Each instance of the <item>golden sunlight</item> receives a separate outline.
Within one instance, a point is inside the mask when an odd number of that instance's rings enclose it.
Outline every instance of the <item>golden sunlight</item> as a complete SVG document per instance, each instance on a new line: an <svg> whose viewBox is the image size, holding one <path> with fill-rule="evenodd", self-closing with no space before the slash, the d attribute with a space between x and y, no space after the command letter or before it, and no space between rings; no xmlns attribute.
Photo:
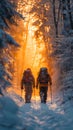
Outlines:
<svg viewBox="0 0 73 130"><path fill-rule="evenodd" d="M13 87L14 85L14 90L19 94L21 94L20 88L21 80L23 72L26 68L31 68L32 71L35 77L35 80L37 76L40 68L43 67L47 67L50 74L52 74L52 70L51 67L53 62L51 58L48 56L51 54L52 50L52 46L49 38L48 41L48 42L45 42L43 38L43 35L40 31L38 38L36 37L35 32L38 31L39 27L41 26L42 22L38 22L37 20L38 18L35 14L33 15L34 14L29 14L29 11L31 7L29 3L26 7L27 8L22 7L20 8L19 6L18 10L23 10L23 14L25 15L25 20L23 22L19 21L19 28L14 30L18 31L17 32L14 36L16 40L16 41L20 43L21 47L18 51L18 52L15 53L15 60L16 60L14 65L16 70L15 71L14 82ZM37 89L33 90L33 97L32 98L36 97L34 95L37 95L36 100L38 100L39 94L39 90L35 90ZM45 27L45 31L49 32L50 28L51 27ZM45 4L46 9L49 8L49 6L47 7ZM36 22L36 25L32 24L35 22ZM24 91L23 93L23 98L24 96ZM24 13L25 11L26 9L26 13ZM47 62L50 61L49 63ZM47 43L49 42L49 44Z"/></svg>

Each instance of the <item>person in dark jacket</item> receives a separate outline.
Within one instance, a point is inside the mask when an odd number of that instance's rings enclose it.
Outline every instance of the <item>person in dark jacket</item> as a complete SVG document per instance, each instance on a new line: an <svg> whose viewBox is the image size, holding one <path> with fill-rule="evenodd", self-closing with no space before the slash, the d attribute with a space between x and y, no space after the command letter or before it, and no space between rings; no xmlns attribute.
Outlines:
<svg viewBox="0 0 73 130"><path fill-rule="evenodd" d="M51 85L52 85L52 81L50 76L46 67L41 67L43 68L40 68L39 74L37 78L36 87L37 89L39 86L39 90L41 101L41 103L46 103L47 97L48 86Z"/></svg>
<svg viewBox="0 0 73 130"><path fill-rule="evenodd" d="M24 71L23 76L21 82L21 90L23 90L24 88L25 92L25 103L30 103L31 101L32 94L33 90L33 87L35 87L35 80L30 68L28 68L28 69Z"/></svg>

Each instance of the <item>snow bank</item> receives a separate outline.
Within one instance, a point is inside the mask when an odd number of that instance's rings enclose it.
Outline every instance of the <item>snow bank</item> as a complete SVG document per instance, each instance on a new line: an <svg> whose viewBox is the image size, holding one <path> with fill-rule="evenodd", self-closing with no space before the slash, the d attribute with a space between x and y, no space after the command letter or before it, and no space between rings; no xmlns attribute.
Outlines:
<svg viewBox="0 0 73 130"><path fill-rule="evenodd" d="M0 97L0 130L22 130L23 126L22 121L22 119L20 115L21 115L19 109L19 108L14 101L10 98L6 96L2 97Z"/></svg>

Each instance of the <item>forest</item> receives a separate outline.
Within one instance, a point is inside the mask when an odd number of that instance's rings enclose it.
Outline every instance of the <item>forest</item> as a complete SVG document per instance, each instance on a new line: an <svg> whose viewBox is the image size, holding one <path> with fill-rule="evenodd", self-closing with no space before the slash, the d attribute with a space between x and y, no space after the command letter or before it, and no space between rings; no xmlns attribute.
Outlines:
<svg viewBox="0 0 73 130"><path fill-rule="evenodd" d="M20 104L24 104L24 93L25 92L21 93L21 81L24 70L30 67L36 80L39 70L42 67L47 67L52 79L52 89L48 91L48 97L47 104L49 104L51 99L53 104L57 104L59 108L62 104L63 108L64 112L65 112L64 108L68 107L69 114L72 113L73 99L73 0L18 0L0 0L0 107L1 111L5 111L5 115L3 115L4 113L0 112L0 129L3 130L10 130L8 129L15 130L35 130L39 128L39 130L57 130L57 127L59 130L68 130L67 127L62 128L58 126L54 127L54 126L50 128L50 126L37 127L40 124L34 126L37 122L35 118L35 123L34 122L32 126L31 113L25 116L29 118L31 123L26 122L24 118L25 122L25 124L22 120L22 117L20 113L18 115ZM35 105L37 111L38 102L39 98L39 92L36 88L35 90L34 88L32 98L33 108ZM41 109L44 113L45 106L41 105ZM73 125L71 123L71 127L69 128L68 129L72 130L73 129ZM25 128L26 123L30 126ZM39 118L44 116L46 115L41 116L41 115L37 117ZM48 124L48 120L46 120L46 125ZM24 109L28 108L27 104ZM9 113L9 117L7 114L6 116L6 112ZM14 117L12 117L12 113L14 113ZM66 115L70 118L71 115ZM29 113L26 110L25 111L25 113ZM11 106L7 103L10 102ZM22 108L21 107L21 112L23 112ZM5 120L7 117L7 123ZM71 117L72 120L67 123L69 123L73 120ZM48 111L48 108L45 109ZM52 108L50 111L51 111L52 114ZM29 109L31 109L30 107L29 105ZM14 120L14 122L11 121ZM49 96L51 95L52 97ZM33 116L33 111L32 114ZM30 119L29 117L30 114ZM60 115L55 115L58 116ZM33 117L36 118L35 116Z"/></svg>

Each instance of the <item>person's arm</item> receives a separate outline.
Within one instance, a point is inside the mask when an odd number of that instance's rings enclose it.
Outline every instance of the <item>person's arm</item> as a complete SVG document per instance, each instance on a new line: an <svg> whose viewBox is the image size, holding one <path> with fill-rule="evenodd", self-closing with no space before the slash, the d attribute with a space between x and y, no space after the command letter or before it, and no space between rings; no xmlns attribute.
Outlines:
<svg viewBox="0 0 73 130"><path fill-rule="evenodd" d="M23 82L23 78L21 81L21 98L23 95L23 88L24 90Z"/></svg>
<svg viewBox="0 0 73 130"><path fill-rule="evenodd" d="M23 78L21 81L21 91L23 88Z"/></svg>

